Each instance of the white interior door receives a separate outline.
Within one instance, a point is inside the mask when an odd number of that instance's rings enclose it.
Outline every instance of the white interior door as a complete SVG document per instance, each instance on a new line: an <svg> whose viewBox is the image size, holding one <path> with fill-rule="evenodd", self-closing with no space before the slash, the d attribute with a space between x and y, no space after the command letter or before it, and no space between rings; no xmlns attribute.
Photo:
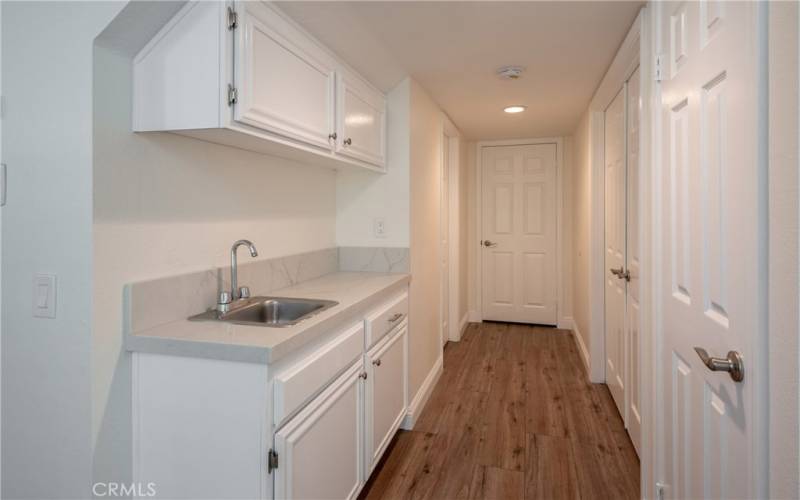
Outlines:
<svg viewBox="0 0 800 500"><path fill-rule="evenodd" d="M764 462L762 418L755 418L766 384L759 363L759 338L764 337L766 212L765 165L758 154L764 145L760 99L761 75L766 61L757 60L765 42L757 31L757 2L687 2L658 4L661 44L666 64L661 86L660 121L660 211L663 223L654 228L663 257L656 304L660 319L662 370L658 400L662 402L657 417L664 435L662 483L666 485L666 495L673 498L764 498L765 492L756 477ZM744 379L737 383L728 372L709 370L694 347L704 348L712 356L724 358L730 350L741 354L745 363Z"/></svg>
<svg viewBox="0 0 800 500"><path fill-rule="evenodd" d="M450 306L449 245L449 136L442 135L442 152L440 188L440 276L441 301L440 306L441 327L440 339L442 346L446 343L449 336Z"/></svg>
<svg viewBox="0 0 800 500"><path fill-rule="evenodd" d="M626 111L626 153L627 157L626 172L626 253L627 289L625 309L626 318L625 325L625 340L627 355L626 365L627 385L627 405L626 426L637 453L640 452L641 435L640 382L641 378L640 359L640 332L641 310L640 304L641 290L641 267L639 231L639 177L640 159L639 150L641 105L640 100L640 75L638 67L626 83L627 102Z"/></svg>
<svg viewBox="0 0 800 500"><path fill-rule="evenodd" d="M491 320L553 325L557 323L556 189L557 145L552 143L531 145L482 147L482 314L484 319Z"/></svg>
<svg viewBox="0 0 800 500"><path fill-rule="evenodd" d="M625 163L626 159L625 136L625 91L623 87L614 99L605 112L605 299L605 330L606 382L623 419L626 420L626 372L624 364L626 359L625 326L626 281L623 277L626 263L626 174Z"/></svg>

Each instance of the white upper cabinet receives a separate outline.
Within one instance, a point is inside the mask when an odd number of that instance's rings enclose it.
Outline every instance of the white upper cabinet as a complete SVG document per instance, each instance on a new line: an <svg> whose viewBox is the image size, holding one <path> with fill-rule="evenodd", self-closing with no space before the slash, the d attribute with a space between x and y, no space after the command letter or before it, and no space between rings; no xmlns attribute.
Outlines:
<svg viewBox="0 0 800 500"><path fill-rule="evenodd" d="M345 64L269 2L189 2L134 58L134 131L169 131L235 147L276 155L302 162L335 167L353 165L381 172L385 170L386 114L386 96L356 74Z"/></svg>
<svg viewBox="0 0 800 500"><path fill-rule="evenodd" d="M239 8L234 50L236 74L237 101L233 107L236 121L324 148L330 148L330 136L334 129L334 99L335 77L334 62L321 48L297 36L289 38L293 31L289 24L260 2L243 2Z"/></svg>
<svg viewBox="0 0 800 500"><path fill-rule="evenodd" d="M376 165L381 165L385 164L386 112L386 105L385 96L372 88L355 75L342 71L339 75L337 87L338 113L336 151L341 154Z"/></svg>

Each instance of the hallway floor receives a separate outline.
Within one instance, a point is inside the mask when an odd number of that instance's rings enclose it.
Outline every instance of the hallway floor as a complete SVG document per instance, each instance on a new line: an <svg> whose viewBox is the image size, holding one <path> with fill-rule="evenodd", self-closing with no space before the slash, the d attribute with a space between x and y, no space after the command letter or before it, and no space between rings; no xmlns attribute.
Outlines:
<svg viewBox="0 0 800 500"><path fill-rule="evenodd" d="M557 329L497 323L470 324L461 342L448 344L444 352L444 372L413 431L400 431L362 494L363 499L472 499L639 498L639 462L606 385L590 384L576 345L569 332Z"/></svg>

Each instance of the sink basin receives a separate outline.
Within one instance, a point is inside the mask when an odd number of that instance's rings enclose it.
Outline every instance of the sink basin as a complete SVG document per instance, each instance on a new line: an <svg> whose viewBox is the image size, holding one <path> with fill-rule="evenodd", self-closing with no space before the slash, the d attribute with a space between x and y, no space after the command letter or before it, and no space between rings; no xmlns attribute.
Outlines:
<svg viewBox="0 0 800 500"><path fill-rule="evenodd" d="M231 310L224 313L220 313L214 310L188 318L194 321L221 321L239 324L273 327L286 327L294 325L323 311L338 304L334 301L299 298L269 297L254 297L233 302Z"/></svg>

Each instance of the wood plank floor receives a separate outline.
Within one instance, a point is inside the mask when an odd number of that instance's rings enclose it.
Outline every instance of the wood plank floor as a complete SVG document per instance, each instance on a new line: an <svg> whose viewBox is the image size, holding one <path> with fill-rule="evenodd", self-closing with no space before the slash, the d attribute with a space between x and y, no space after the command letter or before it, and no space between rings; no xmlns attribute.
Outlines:
<svg viewBox="0 0 800 500"><path fill-rule="evenodd" d="M399 432L360 497L370 499L555 499L559 498L618 499L639 498L639 462L606 385L590 384L577 348L569 332L550 328L494 323L470 324L461 342L448 344L444 353L444 371L413 431Z"/></svg>

